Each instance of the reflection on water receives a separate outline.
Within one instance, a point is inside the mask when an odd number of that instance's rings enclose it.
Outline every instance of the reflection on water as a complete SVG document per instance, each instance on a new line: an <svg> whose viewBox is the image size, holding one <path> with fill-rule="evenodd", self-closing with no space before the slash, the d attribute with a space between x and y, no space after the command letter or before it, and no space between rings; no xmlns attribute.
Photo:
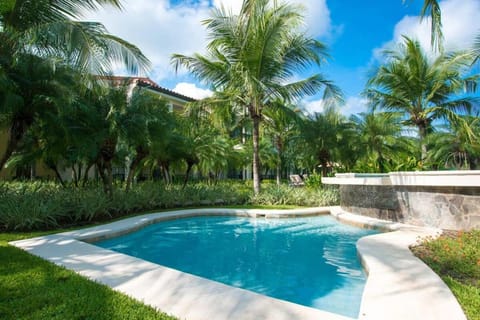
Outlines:
<svg viewBox="0 0 480 320"><path fill-rule="evenodd" d="M149 226L139 231L116 238L96 243L99 246L114 250L186 272L273 297L357 318L365 281L365 277L358 259L355 244L360 237L377 232L340 224L330 216L272 220L231 217L201 217L182 219L164 222Z"/></svg>

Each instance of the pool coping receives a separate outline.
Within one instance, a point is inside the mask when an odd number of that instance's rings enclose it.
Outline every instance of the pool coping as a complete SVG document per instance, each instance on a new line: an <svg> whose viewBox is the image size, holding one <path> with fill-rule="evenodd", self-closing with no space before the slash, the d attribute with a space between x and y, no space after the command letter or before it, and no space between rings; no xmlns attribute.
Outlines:
<svg viewBox="0 0 480 320"><path fill-rule="evenodd" d="M363 237L357 243L359 256L368 276L364 291L358 319L411 319L434 320L467 319L450 290L436 274L410 252L408 247L416 242L418 237L437 236L442 230L404 225L356 215L344 211L339 207L318 207L288 210L241 209L193 209L162 212L137 216L99 226L13 242L9 243L20 248L135 298L162 311L182 319L194 320L237 319L306 319L347 320L351 318L328 312L265 296L246 290L233 287L92 245L87 243L123 234L159 221L196 216L238 216L262 218L275 218L329 214L343 222L369 228L375 228L390 232Z"/></svg>

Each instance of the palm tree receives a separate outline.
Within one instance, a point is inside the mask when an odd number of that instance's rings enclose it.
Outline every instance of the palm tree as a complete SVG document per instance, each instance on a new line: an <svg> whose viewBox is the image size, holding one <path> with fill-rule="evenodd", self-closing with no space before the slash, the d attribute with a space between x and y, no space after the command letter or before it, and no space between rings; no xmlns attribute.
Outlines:
<svg viewBox="0 0 480 320"><path fill-rule="evenodd" d="M76 21L84 10L92 10L108 4L120 8L119 0L84 0L80 1L66 0L38 1L15 0L2 6L0 12L0 80L1 84L0 95L0 128L8 128L8 136L7 149L0 159L0 170L22 141L28 129L38 118L47 104L52 108L54 99L62 94L67 97L72 97L80 83L91 73L104 74L110 72L115 64L122 63L130 72L145 71L149 66L149 62L137 47L108 33L101 23ZM67 68L75 77L75 85L65 79L62 75ZM71 91L65 90L67 84L71 85ZM61 108L62 104L58 103L54 107Z"/></svg>
<svg viewBox="0 0 480 320"><path fill-rule="evenodd" d="M58 109L72 102L74 94L71 89L78 79L74 70L65 65L60 65L53 68L54 61L28 54L17 56L14 65L2 65L0 60L0 68L4 75L0 92L0 128L6 128L8 132L6 150L0 159L0 171L9 158L20 146L25 135L34 122L48 114L50 119L52 114L58 113Z"/></svg>
<svg viewBox="0 0 480 320"><path fill-rule="evenodd" d="M480 60L480 33L476 38L474 44L472 51L473 51L474 59L473 63L474 63Z"/></svg>
<svg viewBox="0 0 480 320"><path fill-rule="evenodd" d="M9 54L14 57L20 54L32 54L42 57L59 57L59 63L66 63L84 72L103 74L109 73L115 64L122 64L132 73L142 72L149 68L149 61L137 47L109 33L101 23L78 21L84 12L93 10L109 5L121 10L120 0L84 0L80 1L68 0L34 1L28 0L15 0L4 6L0 12L0 41L5 47L9 46Z"/></svg>
<svg viewBox="0 0 480 320"><path fill-rule="evenodd" d="M480 117L469 115L461 117L461 121L452 123L446 126L445 130L436 132L429 137L429 142L431 145L428 156L428 160L433 166L438 167L475 170L479 164L480 156Z"/></svg>
<svg viewBox="0 0 480 320"><path fill-rule="evenodd" d="M339 148L342 144L343 135L347 128L347 124L344 118L335 107L332 106L327 108L321 113L316 113L305 119L301 127L301 131L303 147L311 156L322 169L322 176L327 176L329 166L331 166L334 162L339 160L338 153Z"/></svg>
<svg viewBox="0 0 480 320"><path fill-rule="evenodd" d="M389 172L395 164L402 159L397 159L408 144L407 140L402 137L402 127L400 121L400 115L392 113L371 113L361 113L350 117L350 121L353 125L357 136L356 142L360 150L363 150L363 155L358 161L362 168L371 168L373 172Z"/></svg>
<svg viewBox="0 0 480 320"><path fill-rule="evenodd" d="M293 106L285 106L282 102L277 100L269 108L265 110L265 133L270 136L271 139L276 152L276 177L277 185L281 185L281 173L285 150L288 144L289 140L291 140L293 135L298 133L296 130L300 121L301 121L297 111Z"/></svg>
<svg viewBox="0 0 480 320"><path fill-rule="evenodd" d="M463 52L441 55L432 61L424 52L417 41L404 37L405 41L400 47L398 51L385 51L387 63L379 67L368 81L367 88L364 93L371 103L374 109L379 108L391 112L399 112L405 115L404 124L417 127L419 135L422 159L425 159L427 151L426 136L432 129L432 122L438 119L446 119L453 122L458 119L457 113L470 110L478 99L467 95L476 90L477 75L464 76L463 72L469 68L471 61L471 54Z"/></svg>
<svg viewBox="0 0 480 320"><path fill-rule="evenodd" d="M252 122L253 156L253 185L255 194L260 192L259 126L263 118L263 110L268 107L269 102L282 97L287 102L305 95L314 94L324 87L326 97L339 97L339 90L319 74L297 82L291 82L292 76L299 70L314 64L319 64L324 56L325 48L323 44L306 36L298 30L302 20L299 7L270 0L244 0L240 13L236 17L223 8L214 10L211 18L204 21L211 40L207 47L207 55L196 54L191 57L177 54L173 55L172 62L177 70L182 65L200 79L211 83L215 90L228 94L231 100L245 108Z"/></svg>
<svg viewBox="0 0 480 320"><path fill-rule="evenodd" d="M443 52L443 41L442 22L441 11L439 3L437 0L424 0L423 6L421 10L421 19L423 20L425 17L430 16L431 22L431 46L441 53Z"/></svg>

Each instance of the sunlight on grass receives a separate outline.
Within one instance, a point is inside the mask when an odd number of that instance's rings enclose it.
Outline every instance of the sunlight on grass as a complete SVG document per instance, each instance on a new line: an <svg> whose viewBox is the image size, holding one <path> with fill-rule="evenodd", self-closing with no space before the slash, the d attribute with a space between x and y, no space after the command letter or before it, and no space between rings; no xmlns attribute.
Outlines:
<svg viewBox="0 0 480 320"><path fill-rule="evenodd" d="M480 229L468 232L445 232L442 236L437 239L433 239L429 238L419 246L411 248L415 255L421 259L433 269L436 273L440 275L445 282L450 288L458 300L466 314L469 320L480 320Z"/></svg>
<svg viewBox="0 0 480 320"><path fill-rule="evenodd" d="M29 254L21 250L8 245L7 241L19 240L33 236L41 235L40 233L26 234L0 234L0 294L0 318L5 320L32 319L97 319L101 320L120 319L158 319L162 320L175 319L159 312L152 308L122 294L116 292L107 287L88 280L72 272Z"/></svg>

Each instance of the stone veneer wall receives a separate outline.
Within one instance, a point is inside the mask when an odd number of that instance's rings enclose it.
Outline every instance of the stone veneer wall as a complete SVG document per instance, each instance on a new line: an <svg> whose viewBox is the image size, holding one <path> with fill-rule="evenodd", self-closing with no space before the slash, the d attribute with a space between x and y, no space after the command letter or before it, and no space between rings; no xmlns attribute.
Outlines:
<svg viewBox="0 0 480 320"><path fill-rule="evenodd" d="M345 210L350 212L377 218L421 226L426 226L457 230L468 230L480 227L480 187L439 187L417 186L355 185L340 185L340 191L341 207Z"/></svg>

